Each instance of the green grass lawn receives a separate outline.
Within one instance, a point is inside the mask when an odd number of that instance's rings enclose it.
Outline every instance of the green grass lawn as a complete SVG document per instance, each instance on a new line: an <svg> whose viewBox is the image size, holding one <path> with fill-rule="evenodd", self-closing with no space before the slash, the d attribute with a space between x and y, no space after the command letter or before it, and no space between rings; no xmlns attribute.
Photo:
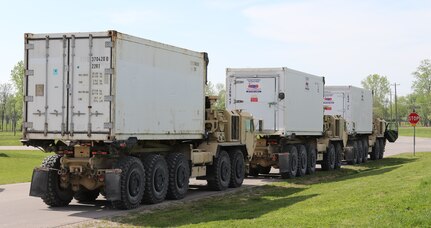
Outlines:
<svg viewBox="0 0 431 228"><path fill-rule="evenodd" d="M20 140L21 134L21 132L17 132L15 137L13 132L0 132L0 146L20 146L23 144L18 140Z"/></svg>
<svg viewBox="0 0 431 228"><path fill-rule="evenodd" d="M431 127L416 127L416 137L422 137L431 138ZM413 127L400 127L399 130L399 135L402 136L413 136Z"/></svg>
<svg viewBox="0 0 431 228"><path fill-rule="evenodd" d="M159 227L174 226L225 227L342 227L431 227L431 164L431 153L418 153L416 158L406 154L377 161L371 161L361 166L344 166L342 170L330 172L319 172L312 176L273 183L266 186L243 190L236 194L221 196L189 203L179 204L169 209L161 209L149 212L147 211L133 212L123 216L108 219L91 224L91 226L122 226L126 227L143 226Z"/></svg>
<svg viewBox="0 0 431 228"><path fill-rule="evenodd" d="M0 184L7 184L25 182L31 181L32 172L33 168L40 165L45 157L52 154L50 153L44 153L40 151L0 151Z"/></svg>

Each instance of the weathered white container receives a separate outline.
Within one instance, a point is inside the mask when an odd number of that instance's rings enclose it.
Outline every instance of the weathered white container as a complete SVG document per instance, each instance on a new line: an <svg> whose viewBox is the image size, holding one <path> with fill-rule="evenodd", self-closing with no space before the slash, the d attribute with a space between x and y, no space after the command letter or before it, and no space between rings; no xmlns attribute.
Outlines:
<svg viewBox="0 0 431 228"><path fill-rule="evenodd" d="M341 115L346 121L347 131L349 135L356 134L372 134L372 127L373 105L372 92L368 90L352 86L325 86L325 97L323 103L324 103L325 115Z"/></svg>
<svg viewBox="0 0 431 228"><path fill-rule="evenodd" d="M228 68L226 82L227 89L226 100L226 106L228 110L242 109L252 114L256 120L263 120L263 130L284 136L293 134L298 135L321 135L323 131L323 107L322 102L324 90L324 77L317 76L283 67L281 68Z"/></svg>
<svg viewBox="0 0 431 228"><path fill-rule="evenodd" d="M102 32L51 34L25 34L25 61L26 73L25 82L24 135L26 139L99 140L118 140L136 137L141 140L178 139L201 139L204 132L204 87L206 80L208 58L206 53L196 52L112 31Z"/></svg>

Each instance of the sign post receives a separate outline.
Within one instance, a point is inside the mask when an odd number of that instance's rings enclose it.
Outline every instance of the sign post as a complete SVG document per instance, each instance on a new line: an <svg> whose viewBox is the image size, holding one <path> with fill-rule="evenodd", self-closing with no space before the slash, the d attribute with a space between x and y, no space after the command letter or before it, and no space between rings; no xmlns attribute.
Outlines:
<svg viewBox="0 0 431 228"><path fill-rule="evenodd" d="M419 122L420 118L420 117L415 111L414 109L413 112L409 114L408 119L411 125L411 127L412 125L414 129L413 136L413 154L415 157L415 130L416 124Z"/></svg>

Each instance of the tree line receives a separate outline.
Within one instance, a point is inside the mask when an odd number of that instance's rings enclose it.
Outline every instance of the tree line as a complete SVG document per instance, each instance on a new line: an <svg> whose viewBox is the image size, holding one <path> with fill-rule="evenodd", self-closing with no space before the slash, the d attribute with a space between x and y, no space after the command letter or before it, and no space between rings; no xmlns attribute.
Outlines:
<svg viewBox="0 0 431 228"><path fill-rule="evenodd" d="M421 117L420 123L424 126L430 126L431 116L431 59L425 59L420 62L420 64L414 72L412 72L413 78L412 91L413 92L405 96L396 97L395 90L397 83L391 83L386 76L375 74L368 75L361 83L364 88L372 90L374 95L373 98L374 112L375 116L383 117L387 120L401 122L407 122L407 117L411 111L416 111Z"/></svg>
<svg viewBox="0 0 431 228"><path fill-rule="evenodd" d="M376 74L371 74L361 81L362 86L367 89L373 91L373 109L375 115L391 121L406 122L408 114L414 110L421 116L421 124L429 127L431 119L431 59L424 59L412 74L414 76L412 88L412 93L405 96L395 97L396 93L392 93L392 87L395 88L396 84L390 82L387 76ZM22 127L22 113L24 96L23 89L23 83L25 72L23 61L20 61L11 69L10 82L0 83L0 131L20 131ZM221 83L215 85L208 81L205 91L206 95L218 96L218 101L216 104L216 109L224 109L226 92L225 85ZM395 113L395 100L397 100L397 113Z"/></svg>

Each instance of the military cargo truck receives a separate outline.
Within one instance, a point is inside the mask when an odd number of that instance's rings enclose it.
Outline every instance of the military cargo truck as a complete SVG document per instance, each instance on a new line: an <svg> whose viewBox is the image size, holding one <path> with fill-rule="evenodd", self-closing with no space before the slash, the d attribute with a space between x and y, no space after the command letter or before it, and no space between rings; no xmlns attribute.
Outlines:
<svg viewBox="0 0 431 228"><path fill-rule="evenodd" d="M30 195L41 197L46 204L53 207L68 205L74 197L77 201L93 201L102 193L116 208L123 209L137 208L141 203L157 203L166 199L181 199L187 194L190 176L207 180L209 187L215 190L223 190L229 187L238 187L242 185L245 169L252 155L255 141L253 120L250 114L234 110L222 111L212 109L215 97L205 97L204 92L207 76L208 54L201 52L196 52L112 31L102 32L39 34L25 34L25 40L24 119L22 144L37 147L47 152L55 152L55 155L47 157L33 172Z"/></svg>
<svg viewBox="0 0 431 228"><path fill-rule="evenodd" d="M343 146L343 159L350 164L354 164L366 162L370 153L370 159L375 160L383 158L387 138L391 142L395 142L398 136L397 130L388 129L389 125L386 121L380 118L373 116L373 101L372 92L368 90L352 86L325 86L325 92L324 105L325 115L336 115L342 117L345 121L348 138L347 142Z"/></svg>
<svg viewBox="0 0 431 228"><path fill-rule="evenodd" d="M283 67L281 68L227 68L226 73L226 83L227 87L226 106L227 110L242 110L252 113L257 125L256 132L258 137L255 150L247 173L252 176L270 173L271 167L278 168L282 178L290 178L316 172L316 164L320 163L324 170L338 169L341 165L341 152L340 148L343 141L347 140L344 130L344 120L338 116L324 116L322 100L324 96L325 78Z"/></svg>

